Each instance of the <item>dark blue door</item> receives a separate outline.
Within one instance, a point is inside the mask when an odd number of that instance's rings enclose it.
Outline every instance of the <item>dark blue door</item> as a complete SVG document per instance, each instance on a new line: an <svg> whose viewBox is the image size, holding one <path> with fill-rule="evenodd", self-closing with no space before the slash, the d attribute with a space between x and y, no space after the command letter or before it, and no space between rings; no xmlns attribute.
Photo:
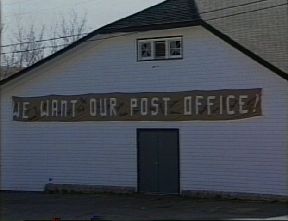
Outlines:
<svg viewBox="0 0 288 221"><path fill-rule="evenodd" d="M179 131L175 129L138 129L138 192L152 193L175 194L179 193Z"/></svg>

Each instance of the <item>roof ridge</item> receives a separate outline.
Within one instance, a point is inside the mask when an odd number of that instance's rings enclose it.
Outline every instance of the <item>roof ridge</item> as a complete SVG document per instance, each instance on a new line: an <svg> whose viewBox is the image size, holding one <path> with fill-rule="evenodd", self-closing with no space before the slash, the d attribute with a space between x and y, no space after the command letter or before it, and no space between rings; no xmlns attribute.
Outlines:
<svg viewBox="0 0 288 221"><path fill-rule="evenodd" d="M98 33L109 33L109 31L114 31L115 29L120 30L118 29L125 28L129 27L151 25L167 23L166 21L169 20L169 23L178 23L180 22L195 21L200 19L200 17L197 6L195 0L167 0L158 4L145 9L129 16L118 20L112 23L106 25L98 30Z"/></svg>
<svg viewBox="0 0 288 221"><path fill-rule="evenodd" d="M107 27L111 27L109 26L114 25L115 22L119 22L125 19L127 19L131 17L139 14L145 11L153 8L163 4L167 2L168 1L172 1L170 0L165 0L160 3L149 7L137 12L130 15L117 20L105 25L99 29L94 31L97 31L98 33L98 31ZM94 32L93 30L92 32Z"/></svg>
<svg viewBox="0 0 288 221"><path fill-rule="evenodd" d="M188 1L188 5L191 11L191 12L195 11L193 12L197 12L195 13L191 13L191 18L194 19L201 19L201 14L199 12L198 6L195 0L186 0Z"/></svg>
<svg viewBox="0 0 288 221"><path fill-rule="evenodd" d="M274 65L270 62L257 55L256 53L246 48L225 34L215 28L210 24L206 23L201 17L198 10L197 2L194 0L167 0L155 5L154 5L136 13L106 25L101 28L95 30L64 48L51 55L20 71L7 78L0 80L0 86L32 70L70 50L96 36L103 34L109 34L125 32L157 30L187 27L198 25L201 25L214 34L251 58L285 79L288 80L288 73ZM169 10L173 10L174 14L169 14Z"/></svg>

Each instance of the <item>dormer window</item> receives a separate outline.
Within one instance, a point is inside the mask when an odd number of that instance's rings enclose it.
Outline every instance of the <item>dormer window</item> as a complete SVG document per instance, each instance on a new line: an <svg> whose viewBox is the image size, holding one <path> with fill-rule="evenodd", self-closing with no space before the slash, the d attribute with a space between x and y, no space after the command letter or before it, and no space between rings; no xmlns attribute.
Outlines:
<svg viewBox="0 0 288 221"><path fill-rule="evenodd" d="M140 39L137 41L138 49L138 61L156 60L177 59L181 59L183 56L183 54L182 37L169 37L165 38L145 39Z"/></svg>

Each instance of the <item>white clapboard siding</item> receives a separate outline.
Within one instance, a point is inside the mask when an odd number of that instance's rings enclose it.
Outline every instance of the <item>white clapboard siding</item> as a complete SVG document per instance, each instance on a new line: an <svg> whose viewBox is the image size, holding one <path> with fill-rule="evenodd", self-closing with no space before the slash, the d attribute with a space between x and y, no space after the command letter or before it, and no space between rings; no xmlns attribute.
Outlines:
<svg viewBox="0 0 288 221"><path fill-rule="evenodd" d="M181 190L203 190L283 195L288 196L288 173L288 82L240 52L201 27L192 27L139 33L132 33L126 36L97 41L88 42L53 60L18 79L2 87L2 106L1 119L2 123L1 158L2 190L42 190L52 177L52 183L61 184L77 184L137 187L137 151L136 128L180 128L180 162L181 175L180 180ZM50 122L29 123L12 121L12 96L40 96L52 94L73 95L89 93L134 92L167 92L194 90L247 89L250 88L263 88L263 116L242 120L210 122L199 121L183 122L78 122L72 123ZM136 39L142 38L183 35L184 47L184 60L137 62Z"/></svg>

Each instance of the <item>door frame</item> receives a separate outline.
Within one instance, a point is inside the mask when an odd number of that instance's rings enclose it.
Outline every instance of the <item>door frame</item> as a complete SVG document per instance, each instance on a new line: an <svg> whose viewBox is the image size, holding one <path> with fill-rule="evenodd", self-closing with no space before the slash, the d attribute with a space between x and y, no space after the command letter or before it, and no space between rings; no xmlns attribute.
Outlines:
<svg viewBox="0 0 288 221"><path fill-rule="evenodd" d="M175 131L177 134L177 150L178 168L178 177L177 181L178 189L178 193L176 194L180 195L181 191L180 180L181 175L180 172L181 172L180 167L180 137L179 128L137 128L137 191L139 194L140 176L140 150L139 152L140 143L139 136L141 131Z"/></svg>

